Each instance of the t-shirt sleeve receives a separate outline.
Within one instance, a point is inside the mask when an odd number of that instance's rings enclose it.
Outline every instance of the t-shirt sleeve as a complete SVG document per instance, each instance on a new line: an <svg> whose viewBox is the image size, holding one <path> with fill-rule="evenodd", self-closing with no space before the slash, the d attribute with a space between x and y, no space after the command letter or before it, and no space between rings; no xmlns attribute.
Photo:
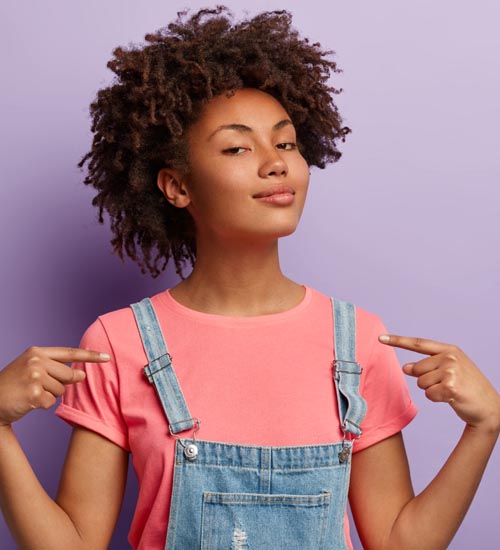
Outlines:
<svg viewBox="0 0 500 550"><path fill-rule="evenodd" d="M111 360L105 363L74 363L73 366L85 371L87 377L81 382L66 386L60 404L56 410L56 415L63 419L73 426L78 425L98 433L129 452L127 427L120 410L120 385L119 374L112 348L101 321L97 319L85 332L80 343L80 348L93 350L110 354Z"/></svg>
<svg viewBox="0 0 500 550"><path fill-rule="evenodd" d="M363 435L356 441L353 451L357 452L393 435L403 429L415 416L418 409L411 399L406 381L394 349L390 346L378 342L378 336L388 333L383 323L377 316L372 334L373 346L367 364L363 365L364 369L360 385L360 391L367 403L367 413L361 425Z"/></svg>

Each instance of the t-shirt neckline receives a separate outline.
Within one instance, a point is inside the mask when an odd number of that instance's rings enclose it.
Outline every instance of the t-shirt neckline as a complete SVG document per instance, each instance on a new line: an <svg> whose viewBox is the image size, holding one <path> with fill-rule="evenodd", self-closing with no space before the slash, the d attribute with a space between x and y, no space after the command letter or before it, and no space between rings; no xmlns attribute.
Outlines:
<svg viewBox="0 0 500 550"><path fill-rule="evenodd" d="M295 316L303 311L311 303L312 292L311 288L303 284L301 286L306 290L301 302L291 308L281 312L267 314L254 316L232 316L202 312L188 307L175 300L170 293L170 289L166 289L161 295L167 307L178 314L195 321L212 324L247 325L263 324L279 322Z"/></svg>

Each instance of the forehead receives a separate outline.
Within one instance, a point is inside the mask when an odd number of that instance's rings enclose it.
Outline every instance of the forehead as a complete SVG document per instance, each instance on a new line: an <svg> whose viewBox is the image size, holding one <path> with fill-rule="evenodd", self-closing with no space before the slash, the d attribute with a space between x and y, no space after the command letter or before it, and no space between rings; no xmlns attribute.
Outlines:
<svg viewBox="0 0 500 550"><path fill-rule="evenodd" d="M233 96L220 95L213 98L205 105L196 124L197 129L209 131L221 125L232 124L243 124L252 128L272 127L279 121L290 118L283 106L271 95L256 89L245 88L238 90Z"/></svg>

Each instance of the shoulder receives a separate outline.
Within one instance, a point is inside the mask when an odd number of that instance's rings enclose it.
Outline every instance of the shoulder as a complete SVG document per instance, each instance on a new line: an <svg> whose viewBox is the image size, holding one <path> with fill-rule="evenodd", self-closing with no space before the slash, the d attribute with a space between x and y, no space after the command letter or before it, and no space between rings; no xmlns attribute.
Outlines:
<svg viewBox="0 0 500 550"><path fill-rule="evenodd" d="M369 336L375 333L380 334L385 330L385 326L380 316L379 315L364 308L348 298L334 295L330 296L318 290L311 288L312 302L316 307L326 309L332 310L332 299L350 303L354 306L356 321L356 326L358 334L365 336Z"/></svg>
<svg viewBox="0 0 500 550"><path fill-rule="evenodd" d="M138 334L136 320L132 308L129 306L107 312L100 315L97 318L86 330L82 338L82 343L99 343L107 341L113 344L118 341L126 341L130 339L134 339ZM154 307L157 311L162 309L162 302L160 298L160 293L149 298L152 302Z"/></svg>

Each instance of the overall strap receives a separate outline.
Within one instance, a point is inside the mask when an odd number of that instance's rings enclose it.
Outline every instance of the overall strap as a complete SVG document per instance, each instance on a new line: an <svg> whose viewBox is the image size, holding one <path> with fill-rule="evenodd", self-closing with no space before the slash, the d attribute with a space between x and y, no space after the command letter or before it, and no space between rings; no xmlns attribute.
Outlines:
<svg viewBox="0 0 500 550"><path fill-rule="evenodd" d="M133 311L148 360L148 364L144 368L144 372L148 379L155 387L168 420L170 432L175 434L195 427L197 420L192 418L183 395L178 381L172 366L172 359L169 353L155 312L149 298L145 298L140 302L130 305Z"/></svg>
<svg viewBox="0 0 500 550"><path fill-rule="evenodd" d="M332 304L334 324L334 339L335 349L333 365L333 370L341 425L345 435L349 433L357 438L361 436L361 423L366 413L366 403L359 393L359 385L362 369L356 361L356 325L355 308L353 304L331 298Z"/></svg>

